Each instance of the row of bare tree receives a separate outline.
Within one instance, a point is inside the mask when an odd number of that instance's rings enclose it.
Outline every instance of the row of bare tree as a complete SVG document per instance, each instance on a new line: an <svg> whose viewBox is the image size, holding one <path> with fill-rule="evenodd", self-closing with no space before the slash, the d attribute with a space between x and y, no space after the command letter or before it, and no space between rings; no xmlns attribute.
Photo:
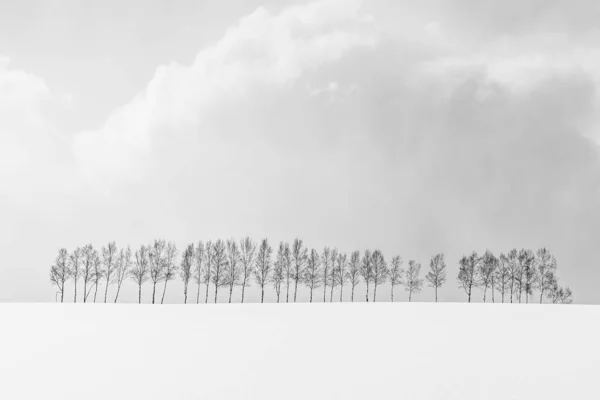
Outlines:
<svg viewBox="0 0 600 400"><path fill-rule="evenodd" d="M228 290L230 304L235 286L241 288L241 302L244 302L245 289L253 280L260 287L262 303L266 287L271 286L275 289L278 303L285 295L285 302L296 301L299 284L308 287L310 303L322 287L323 301L333 301L334 290L339 287L339 302L343 301L345 286L350 292L350 300L354 301L355 288L362 279L366 287L366 301L377 301L377 288L388 281L391 288L390 297L393 302L395 286L404 286L410 303L413 294L421 292L425 280L433 289L438 302L438 290L447 281L444 254L438 254L431 258L425 278L420 278L421 264L411 259L406 269L402 268L403 259L395 255L388 264L380 250L351 253L349 257L333 248L326 247L321 253L314 249L308 250L300 239L295 239L292 244L280 242L276 254L266 238L258 244L247 237L238 242L233 239L191 243L179 254L175 244L160 239L133 252L130 247L119 249L113 241L99 251L90 244L76 249L71 253L61 248L50 272L50 281L57 286L63 303L66 282L72 281L74 286L74 302L77 302L77 290L80 279L83 284L83 303L97 300L99 286L104 288L104 302L107 302L110 285L116 287L114 302L118 300L123 283L128 279L134 281L138 289L138 302L142 302L142 287L149 281L152 287L152 303L158 302L156 289L162 285L161 305L164 301L168 282L178 277L182 280L184 303L188 302L190 282L196 285L196 303L200 302L201 287L205 287L204 303L208 303L211 286L216 304L219 289ZM492 302L497 291L502 299L528 303L535 289L539 292L540 304L545 297L553 303L569 303L573 300L571 290L558 285L556 274L556 260L547 249L540 249L535 253L530 250L513 250L497 257L488 250L481 256L475 252L459 261L458 283L466 292L470 303L474 288L483 289L483 301L487 302L487 291L491 291Z"/></svg>

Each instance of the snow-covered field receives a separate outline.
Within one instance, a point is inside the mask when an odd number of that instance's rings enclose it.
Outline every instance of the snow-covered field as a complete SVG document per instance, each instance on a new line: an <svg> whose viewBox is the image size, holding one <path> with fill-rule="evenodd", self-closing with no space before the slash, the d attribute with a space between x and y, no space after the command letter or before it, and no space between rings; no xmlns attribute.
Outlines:
<svg viewBox="0 0 600 400"><path fill-rule="evenodd" d="M0 304L0 399L75 399L79 400L112 399L414 399L466 400L473 399L589 399L597 397L600 372L600 307L584 306L425 303L259 304L186 305Z"/></svg>

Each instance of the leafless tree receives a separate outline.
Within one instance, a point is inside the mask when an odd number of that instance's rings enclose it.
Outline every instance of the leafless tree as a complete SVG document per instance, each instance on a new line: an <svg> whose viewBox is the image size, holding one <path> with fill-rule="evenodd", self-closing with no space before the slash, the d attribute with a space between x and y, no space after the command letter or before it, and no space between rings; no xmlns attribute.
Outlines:
<svg viewBox="0 0 600 400"><path fill-rule="evenodd" d="M150 278L153 284L152 299L152 304L155 304L155 299L156 285L163 280L163 274L165 258L166 243L164 239L156 240L155 239L149 250Z"/></svg>
<svg viewBox="0 0 600 400"><path fill-rule="evenodd" d="M132 265L132 254L131 249L129 246L125 249L121 249L117 261L117 265L113 277L113 281L117 286L117 290L115 298L113 303L117 303L120 292L121 287L125 279L129 276Z"/></svg>
<svg viewBox="0 0 600 400"><path fill-rule="evenodd" d="M213 245L212 241L207 241L205 248L205 265L203 281L204 281L206 286L205 303L208 303L209 289L210 283L212 279L212 275L213 253Z"/></svg>
<svg viewBox="0 0 600 400"><path fill-rule="evenodd" d="M93 261L92 259L93 265L93 272L92 279L95 290L94 293L94 303L96 303L97 295L98 291L98 287L104 276L104 272L102 268L102 261L98 252L99 251L94 250Z"/></svg>
<svg viewBox="0 0 600 400"><path fill-rule="evenodd" d="M414 293L418 293L422 290L423 280L419 278L421 268L421 264L411 259L408 264L409 264L404 280L406 289L409 293L409 302L411 302L413 292Z"/></svg>
<svg viewBox="0 0 600 400"><path fill-rule="evenodd" d="M255 254L256 250L256 244L252 241L250 237L246 237L240 241L240 254L242 274L242 284L241 303L244 303L245 288L250 285L250 278L253 272Z"/></svg>
<svg viewBox="0 0 600 400"><path fill-rule="evenodd" d="M431 258L430 263L430 267L428 272L425 277L430 287L434 288L435 294L435 302L438 302L438 290L445 283L447 278L446 273L446 265L443 253L439 253Z"/></svg>
<svg viewBox="0 0 600 400"><path fill-rule="evenodd" d="M265 285L269 282L270 278L270 274L272 267L271 257L272 253L272 249L268 242L266 238L262 240L261 244L258 249L255 266L254 274L256 282L261 288L261 303L265 302L264 301L264 289Z"/></svg>
<svg viewBox="0 0 600 400"><path fill-rule="evenodd" d="M314 249L312 249L310 254L308 257L305 270L304 269L303 280L304 284L309 288L310 295L309 302L312 302L313 296L313 290L319 287L321 283L322 272L320 266L320 258L318 252Z"/></svg>
<svg viewBox="0 0 600 400"><path fill-rule="evenodd" d="M82 252L82 248L76 248L69 256L69 272L72 279L74 283L74 304L77 300L77 286L81 273Z"/></svg>
<svg viewBox="0 0 600 400"><path fill-rule="evenodd" d="M193 272L195 261L197 267L197 257L199 253L194 249L194 244L190 243L186 248L183 253L179 270L179 274L183 282L184 286L184 304L187 304L188 290L189 281L191 280ZM198 270L195 271L198 272Z"/></svg>
<svg viewBox="0 0 600 400"><path fill-rule="evenodd" d="M177 249L175 244L171 242L168 242L165 251L165 255L163 265L162 278L164 282L163 292L161 298L161 304L163 304L168 282L176 277L177 269L176 259L177 255Z"/></svg>
<svg viewBox="0 0 600 400"><path fill-rule="evenodd" d="M225 273L224 282L229 288L229 303L231 303L232 295L234 286L242 284L242 273L243 275L240 251L236 242L231 238L227 243L227 267Z"/></svg>
<svg viewBox="0 0 600 400"><path fill-rule="evenodd" d="M271 277L271 281L275 289L277 297L277 303L279 303L280 299L281 286L285 279L285 244L282 242L280 242L278 250L276 259L273 266L273 272Z"/></svg>
<svg viewBox="0 0 600 400"><path fill-rule="evenodd" d="M81 272L82 278L84 285L84 296L83 300L85 304L93 286L94 278L94 261L96 256L96 252L91 244L86 244L81 250Z"/></svg>
<svg viewBox="0 0 600 400"><path fill-rule="evenodd" d="M226 282L226 271L228 262L227 260L225 243L219 239L214 244L211 251L212 255L211 272L211 280L215 288L215 293L214 302L217 303L218 291L219 287L225 286Z"/></svg>
<svg viewBox="0 0 600 400"><path fill-rule="evenodd" d="M395 286L403 284L403 279L404 271L401 267L402 263L402 259L399 255L392 258L389 274L390 283L391 287L391 301L394 302L394 290Z"/></svg>
<svg viewBox="0 0 600 400"><path fill-rule="evenodd" d="M107 247L102 247L101 252L102 256L103 274L106 280L105 294L104 303L108 302L107 301L107 297L109 285L113 283L112 275L115 270L117 266L118 257L118 253L116 244L114 241L108 243Z"/></svg>
<svg viewBox="0 0 600 400"><path fill-rule="evenodd" d="M510 299L510 303L513 303L513 299L514 293L518 287L518 282L520 282L520 274L518 258L518 251L515 249L513 249L508 253L507 258L508 263L509 283Z"/></svg>
<svg viewBox="0 0 600 400"><path fill-rule="evenodd" d="M289 297L290 281L292 277L292 263L291 250L289 244L285 242L284 248L283 261L284 271L286 286L286 303L290 302L289 301Z"/></svg>
<svg viewBox="0 0 600 400"><path fill-rule="evenodd" d="M498 260L491 251L487 250L482 257L481 262L477 264L476 273L476 278L479 285L483 287L484 291L483 301L486 302L486 296L487 290L491 285L493 290L493 282L492 280L495 272L498 265Z"/></svg>
<svg viewBox="0 0 600 400"><path fill-rule="evenodd" d="M510 285L510 263L508 257L504 254L502 252L498 258L498 267L495 274L495 285L497 289L501 295L501 302L504 303L505 294L509 291Z"/></svg>
<svg viewBox="0 0 600 400"><path fill-rule="evenodd" d="M522 278L523 282L522 289L525 294L526 303L528 303L529 295L532 295L535 282L534 283L535 275L535 268L534 264L535 260L535 254L530 250L526 250L524 249L519 252L519 262L521 267L522 273Z"/></svg>
<svg viewBox="0 0 600 400"><path fill-rule="evenodd" d="M373 302L376 302L376 298L377 290L378 285L385 283L388 277L389 272L387 266L386 262L382 253L380 250L375 250L372 254L372 260L373 282L374 286L373 297Z"/></svg>
<svg viewBox="0 0 600 400"><path fill-rule="evenodd" d="M321 256L322 272L323 274L322 279L324 291L323 294L323 302L326 302L326 297L328 281L331 266L332 262L331 257L331 250L329 247L325 247Z"/></svg>
<svg viewBox="0 0 600 400"><path fill-rule="evenodd" d="M553 304L572 304L572 290L568 287L564 288L558 284L556 276L553 276L551 281L550 288L547 293L548 297Z"/></svg>
<svg viewBox="0 0 600 400"><path fill-rule="evenodd" d="M477 267L480 262L480 258L476 252L474 252L469 256L463 256L459 262L459 273L458 275L459 287L464 289L468 296L468 302L471 302L472 289L477 286L476 275Z"/></svg>
<svg viewBox="0 0 600 400"><path fill-rule="evenodd" d="M131 270L130 275L132 279L138 286L138 301L141 305L142 286L149 278L149 250L147 246L142 245L139 250L135 252L135 265Z"/></svg>
<svg viewBox="0 0 600 400"><path fill-rule="evenodd" d="M335 277L335 272L336 262L338 255L338 250L334 247L331 251L330 256L330 267L327 276L327 284L329 285L330 289L330 302L332 302L334 289L337 285L337 283Z"/></svg>
<svg viewBox="0 0 600 400"><path fill-rule="evenodd" d="M553 283L553 279L557 268L556 258L545 248L539 248L536 253L536 271L535 269L536 275L535 281L537 284L537 288L540 293L540 304L543 303L543 299L544 293L551 289Z"/></svg>
<svg viewBox="0 0 600 400"><path fill-rule="evenodd" d="M346 276L348 281L351 286L351 302L355 301L354 300L354 294L355 288L359 283L361 272L360 254L359 251L354 251L351 255Z"/></svg>
<svg viewBox="0 0 600 400"><path fill-rule="evenodd" d="M363 256L362 261L360 268L360 274L365 282L366 288L366 302L370 301L369 300L369 287L370 283L373 279L372 256L370 251L366 250Z"/></svg>
<svg viewBox="0 0 600 400"><path fill-rule="evenodd" d="M204 278L206 274L206 269L207 269L205 261L205 249L203 241L199 241L195 249L194 256L194 274L193 276L196 282L197 286L197 304L199 304L200 292L201 284L204 283ZM207 288L207 294L208 292L208 286Z"/></svg>
<svg viewBox="0 0 600 400"><path fill-rule="evenodd" d="M61 295L61 304L64 300L64 293L65 283L69 278L70 275L68 263L69 259L69 254L65 248L61 248L55 262L51 267L50 276L50 280L52 284L56 285Z"/></svg>
<svg viewBox="0 0 600 400"><path fill-rule="evenodd" d="M334 271L334 286L340 286L340 302L343 302L343 289L344 285L347 280L347 255L345 254L339 253L336 260L336 265Z"/></svg>
<svg viewBox="0 0 600 400"><path fill-rule="evenodd" d="M297 238L296 238L293 243L291 251L292 267L292 272L291 276L294 283L294 302L296 302L298 283L303 280L304 275L304 271L306 267L308 257L307 250L303 245L303 241Z"/></svg>

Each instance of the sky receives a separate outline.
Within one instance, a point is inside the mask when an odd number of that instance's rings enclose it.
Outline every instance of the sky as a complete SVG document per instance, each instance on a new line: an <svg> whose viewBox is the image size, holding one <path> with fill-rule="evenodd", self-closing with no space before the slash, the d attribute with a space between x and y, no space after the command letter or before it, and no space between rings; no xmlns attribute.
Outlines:
<svg viewBox="0 0 600 400"><path fill-rule="evenodd" d="M344 252L380 248L388 260L397 255L421 262L425 270L432 255L443 251L448 264L448 283L439 293L443 301L464 301L466 297L456 282L459 258L474 251L506 252L513 248L548 248L557 257L559 280L573 289L575 303L599 303L597 242L600 235L600 119L597 87L600 82L600 5L591 0L578 2L530 0L445 2L441 0L393 2L381 0L259 1L198 2L194 1L106 1L99 3L32 0L0 3L0 244L4 258L0 264L0 302L54 301L56 290L49 283L48 271L61 246L70 250L92 242L97 248L115 239L118 246L147 244L157 237L173 241L181 248L193 241L221 238L268 238L273 245L300 237L309 248L336 247ZM166 301L181 302L181 284L175 281ZM427 287L412 299L431 302L434 292ZM129 282L122 300L136 301L135 285ZM254 302L261 296L253 285L246 297Z"/></svg>

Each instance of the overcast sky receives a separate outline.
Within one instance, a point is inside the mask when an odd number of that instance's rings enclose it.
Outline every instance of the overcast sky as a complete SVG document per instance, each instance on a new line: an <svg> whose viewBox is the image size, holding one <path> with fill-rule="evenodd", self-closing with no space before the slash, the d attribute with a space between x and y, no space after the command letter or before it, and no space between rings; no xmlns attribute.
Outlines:
<svg viewBox="0 0 600 400"><path fill-rule="evenodd" d="M182 246L192 241L245 236L270 239L273 245L299 237L310 247L334 246L344 251L380 248L388 259L397 254L427 266L430 256L444 251L449 265L449 281L439 294L443 301L465 300L455 281L459 257L472 251L548 247L557 257L561 282L572 287L576 303L598 303L600 223L600 125L598 95L600 80L600 4L592 1L515 0L505 1L440 1L326 0L311 3L275 0L195 1L107 1L92 3L76 1L25 1L0 3L0 249L0 301L53 301L55 291L48 279L49 267L61 246L70 250L90 242L99 247L111 240L136 247L161 236ZM182 301L178 283L167 296L172 303ZM132 281L122 299L134 301L137 296ZM413 299L428 302L434 293L428 288ZM250 289L249 300L258 300L260 293Z"/></svg>

